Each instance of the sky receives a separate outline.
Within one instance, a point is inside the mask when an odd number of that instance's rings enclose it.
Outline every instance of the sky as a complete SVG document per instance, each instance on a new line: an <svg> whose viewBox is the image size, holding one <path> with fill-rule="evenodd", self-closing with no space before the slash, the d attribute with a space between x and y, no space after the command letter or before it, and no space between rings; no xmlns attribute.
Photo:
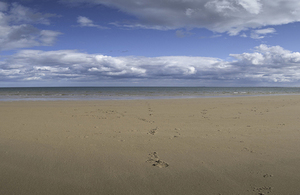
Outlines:
<svg viewBox="0 0 300 195"><path fill-rule="evenodd" d="M300 55L299 51L300 13L300 0L294 0L113 0L0 0L0 87L77 86L196 86L241 87L246 86L253 87L258 86L269 87L300 87Z"/></svg>

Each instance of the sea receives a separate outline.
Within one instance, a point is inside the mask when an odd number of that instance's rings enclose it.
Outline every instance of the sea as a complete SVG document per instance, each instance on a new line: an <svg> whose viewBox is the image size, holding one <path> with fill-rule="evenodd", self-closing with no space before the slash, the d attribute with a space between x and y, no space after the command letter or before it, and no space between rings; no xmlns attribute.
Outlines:
<svg viewBox="0 0 300 195"><path fill-rule="evenodd" d="M279 95L300 95L300 88L296 87L11 87L13 88L6 87L4 88L0 88L0 101L47 101L70 100L127 100L150 99L169 99L192 98L226 97L247 96L256 96Z"/></svg>

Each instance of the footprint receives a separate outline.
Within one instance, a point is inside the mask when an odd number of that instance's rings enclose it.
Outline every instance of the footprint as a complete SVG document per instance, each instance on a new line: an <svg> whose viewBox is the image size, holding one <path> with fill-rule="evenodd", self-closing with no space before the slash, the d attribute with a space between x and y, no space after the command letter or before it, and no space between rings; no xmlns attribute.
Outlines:
<svg viewBox="0 0 300 195"><path fill-rule="evenodd" d="M251 153L254 153L254 151L246 147L245 147L240 151L247 151Z"/></svg>
<svg viewBox="0 0 300 195"><path fill-rule="evenodd" d="M158 158L157 152L152 152L154 153L150 153L147 161L146 162L152 163L152 166L156 166L160 168L165 168L169 166L169 164L159 159L159 156Z"/></svg>
<svg viewBox="0 0 300 195"><path fill-rule="evenodd" d="M181 135L179 131L180 129L179 128L175 128L176 133L175 131L175 133L178 135L174 135L173 138L176 138L180 136Z"/></svg>
<svg viewBox="0 0 300 195"><path fill-rule="evenodd" d="M271 192L273 188L269 186L265 186L261 187L255 188L252 190L255 191L260 195L263 195L271 193Z"/></svg>
<svg viewBox="0 0 300 195"><path fill-rule="evenodd" d="M150 123L150 124L154 123L154 121L150 121L146 119L142 118L138 118L138 120L139 120Z"/></svg>
<svg viewBox="0 0 300 195"><path fill-rule="evenodd" d="M147 133L153 135L154 135L158 129L158 127L154 128L156 129L152 129Z"/></svg>
<svg viewBox="0 0 300 195"><path fill-rule="evenodd" d="M271 174L267 174L263 175L264 178L273 177L273 175Z"/></svg>

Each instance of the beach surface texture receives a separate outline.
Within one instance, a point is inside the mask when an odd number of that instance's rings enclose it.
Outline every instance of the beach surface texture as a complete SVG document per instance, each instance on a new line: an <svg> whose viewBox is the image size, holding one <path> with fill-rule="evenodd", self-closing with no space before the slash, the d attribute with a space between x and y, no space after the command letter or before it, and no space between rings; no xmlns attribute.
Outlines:
<svg viewBox="0 0 300 195"><path fill-rule="evenodd" d="M60 195L94 194L159 195L192 194L215 195L296 194L300 193L300 96L296 95L277 96L246 97L152 100L82 101L28 101L0 102L0 194L35 195L47 194Z"/></svg>

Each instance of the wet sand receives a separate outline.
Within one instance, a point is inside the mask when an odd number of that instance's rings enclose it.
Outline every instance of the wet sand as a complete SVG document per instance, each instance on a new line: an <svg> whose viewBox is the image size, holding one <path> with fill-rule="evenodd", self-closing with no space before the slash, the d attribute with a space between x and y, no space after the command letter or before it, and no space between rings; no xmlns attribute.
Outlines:
<svg viewBox="0 0 300 195"><path fill-rule="evenodd" d="M62 194L66 195L87 194L154 194L220 194L224 195L241 194L299 194L300 187L300 96L242 97L165 100L85 101L42 101L0 102L0 194Z"/></svg>

